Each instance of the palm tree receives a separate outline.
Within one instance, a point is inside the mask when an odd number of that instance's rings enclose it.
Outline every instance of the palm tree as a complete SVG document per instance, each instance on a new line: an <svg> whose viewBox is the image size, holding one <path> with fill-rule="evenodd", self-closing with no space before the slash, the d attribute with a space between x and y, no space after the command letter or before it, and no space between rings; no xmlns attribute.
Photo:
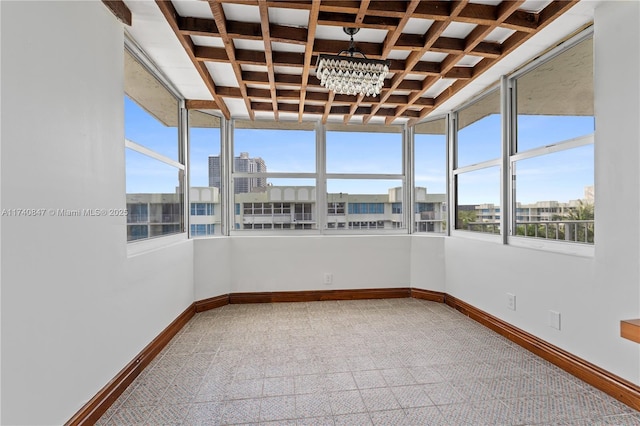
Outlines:
<svg viewBox="0 0 640 426"><path fill-rule="evenodd" d="M565 219L571 221L584 221L576 224L566 224L565 226L571 229L576 231L574 232L569 231L568 234L573 236L572 241L594 243L594 220L595 216L594 211L594 203L584 202L582 200L578 200L578 205L570 209L565 215Z"/></svg>

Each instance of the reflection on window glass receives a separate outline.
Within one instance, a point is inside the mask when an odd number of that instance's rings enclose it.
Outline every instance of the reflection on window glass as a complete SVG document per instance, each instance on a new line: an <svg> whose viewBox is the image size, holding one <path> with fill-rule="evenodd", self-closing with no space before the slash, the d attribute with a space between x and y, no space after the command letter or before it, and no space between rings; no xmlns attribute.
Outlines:
<svg viewBox="0 0 640 426"><path fill-rule="evenodd" d="M447 173L446 154L447 139L446 134L446 121L444 118L416 126L414 150L415 160L415 195L414 232L437 232L441 233L446 231L446 177Z"/></svg>
<svg viewBox="0 0 640 426"><path fill-rule="evenodd" d="M403 213L403 186L401 180L349 179L328 179L327 184L327 196L328 206L327 229L401 229L405 228Z"/></svg>
<svg viewBox="0 0 640 426"><path fill-rule="evenodd" d="M593 46L592 39L587 39L569 49L517 79L517 151L522 152L530 149L548 145L591 134L594 132L595 124L593 108Z"/></svg>
<svg viewBox="0 0 640 426"><path fill-rule="evenodd" d="M501 126L500 104L499 91L495 90L475 103L459 111L457 117L457 167L462 167L490 160L499 158L501 154L501 137L502 133Z"/></svg>
<svg viewBox="0 0 640 426"><path fill-rule="evenodd" d="M234 194L235 211L234 228L240 230L288 230L317 229L316 196L315 179L291 179L267 178L264 187L254 187L253 192L243 192Z"/></svg>
<svg viewBox="0 0 640 426"><path fill-rule="evenodd" d="M592 144L576 148L522 160L515 163L516 182L515 187L516 200L515 215L515 235L585 243L594 243L594 188L593 184L594 168L594 148Z"/></svg>
<svg viewBox="0 0 640 426"><path fill-rule="evenodd" d="M315 172L315 132L311 130L285 130L263 129L235 129L234 136L234 172L289 172L310 173Z"/></svg>
<svg viewBox="0 0 640 426"><path fill-rule="evenodd" d="M181 186L182 174L181 170L165 163L135 151L127 148L126 153L126 170L127 208L128 212L127 225L127 241L182 232L184 228L183 213L183 199Z"/></svg>
<svg viewBox="0 0 640 426"><path fill-rule="evenodd" d="M221 202L220 125L220 118L195 110L189 110L190 182L190 225L191 237L203 237L222 234L221 219Z"/></svg>
<svg viewBox="0 0 640 426"><path fill-rule="evenodd" d="M501 210L499 201L500 197L500 170L498 166L456 174L456 189L457 193L456 208L456 229L469 231L500 234L500 227Z"/></svg>
<svg viewBox="0 0 640 426"><path fill-rule="evenodd" d="M326 168L328 173L357 173L380 174L402 174L402 133L349 132L328 131L326 135Z"/></svg>

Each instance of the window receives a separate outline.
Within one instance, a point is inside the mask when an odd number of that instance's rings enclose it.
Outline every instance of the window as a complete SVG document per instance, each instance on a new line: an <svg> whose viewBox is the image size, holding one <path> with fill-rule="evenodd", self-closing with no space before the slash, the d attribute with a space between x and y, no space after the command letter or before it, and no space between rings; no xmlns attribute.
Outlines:
<svg viewBox="0 0 640 426"><path fill-rule="evenodd" d="M501 176L500 172L502 139L501 114L499 90L495 89L455 113L456 131L456 151L454 173L455 199L455 229L459 230L496 234L501 234Z"/></svg>
<svg viewBox="0 0 640 426"><path fill-rule="evenodd" d="M282 129L262 128L252 122L236 121L234 125L233 191L234 203L240 206L235 208L235 217L236 229L249 230L274 230L317 229L316 198L316 136L313 125L309 123L300 124L290 123Z"/></svg>
<svg viewBox="0 0 640 426"><path fill-rule="evenodd" d="M127 223L127 241L131 241L184 232L184 165L180 160L181 149L179 136L179 108L178 99L144 66L127 50L125 50L124 109L125 113L126 199L128 212Z"/></svg>
<svg viewBox="0 0 640 426"><path fill-rule="evenodd" d="M446 215L447 193L446 185L447 167L447 121L445 117L419 124L415 127L414 138L414 196L415 208L413 221L414 225L414 232L429 232L444 233L447 229Z"/></svg>
<svg viewBox="0 0 640 426"><path fill-rule="evenodd" d="M189 175L190 179L189 200L191 204L189 221L192 238L209 236L222 234L222 219L221 196L222 184L221 143L220 118L202 111L190 110L188 115L189 143Z"/></svg>
<svg viewBox="0 0 640 426"><path fill-rule="evenodd" d="M329 125L326 132L326 165L328 214L326 228L332 230L387 229L391 230L406 229L405 220L402 214L405 186L405 177L403 173L403 135L402 128L370 126L363 132L361 127L349 128L338 125Z"/></svg>
<svg viewBox="0 0 640 426"><path fill-rule="evenodd" d="M591 37L583 37L562 51L550 53L549 57L511 80L515 102L514 154L510 157L514 198L514 217L512 223L512 235L517 236L586 244L593 244L595 239L594 204L594 148L593 135L595 127L593 89L593 45Z"/></svg>
<svg viewBox="0 0 640 426"><path fill-rule="evenodd" d="M195 203L191 202L191 216L212 216L214 213L214 203Z"/></svg>

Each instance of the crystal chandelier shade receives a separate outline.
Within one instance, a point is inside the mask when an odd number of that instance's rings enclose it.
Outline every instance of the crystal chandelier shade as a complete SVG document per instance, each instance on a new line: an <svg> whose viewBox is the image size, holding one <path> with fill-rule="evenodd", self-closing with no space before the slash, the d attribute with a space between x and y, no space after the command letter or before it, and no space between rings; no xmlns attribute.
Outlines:
<svg viewBox="0 0 640 426"><path fill-rule="evenodd" d="M389 61L370 59L354 48L353 34L357 33L358 28L344 28L344 32L351 36L350 46L348 50L344 50L336 55L319 55L317 63L316 74L322 86L338 94L375 96L379 95L384 84L384 80L389 70ZM358 53L362 58L353 56Z"/></svg>

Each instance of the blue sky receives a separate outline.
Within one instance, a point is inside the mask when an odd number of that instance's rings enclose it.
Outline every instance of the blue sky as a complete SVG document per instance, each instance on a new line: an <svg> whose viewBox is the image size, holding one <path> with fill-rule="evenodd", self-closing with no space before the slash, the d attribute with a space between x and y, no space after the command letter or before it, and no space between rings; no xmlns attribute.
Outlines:
<svg viewBox="0 0 640 426"><path fill-rule="evenodd" d="M583 197L584 187L593 184L593 145L518 162L517 201L524 203L549 200L566 201ZM327 173L373 173L402 174L402 150L401 133L327 132ZM263 157L269 172L315 173L315 131L293 131L237 129L234 138L236 157L241 152L248 152L251 157ZM518 136L521 151L593 133L593 117L520 116L518 120ZM172 159L178 159L177 140L177 129L165 126L129 100L125 98L126 137ZM429 193L444 193L446 189L446 141L444 135L429 135L415 134L415 185L426 187ZM500 157L500 121L498 115L491 115L468 126L459 132L459 162L461 166L473 164ZM177 169L166 165L157 166L157 161L127 149L127 192L173 192L178 180ZM208 186L208 156L219 155L220 130L211 128L192 128L191 133L191 186ZM459 203L464 204L499 203L499 172L497 168L460 175ZM328 192L361 193L386 193L390 187L400 186L402 181L372 180L341 180L328 180ZM309 185L313 182L278 179L271 182L275 185Z"/></svg>

